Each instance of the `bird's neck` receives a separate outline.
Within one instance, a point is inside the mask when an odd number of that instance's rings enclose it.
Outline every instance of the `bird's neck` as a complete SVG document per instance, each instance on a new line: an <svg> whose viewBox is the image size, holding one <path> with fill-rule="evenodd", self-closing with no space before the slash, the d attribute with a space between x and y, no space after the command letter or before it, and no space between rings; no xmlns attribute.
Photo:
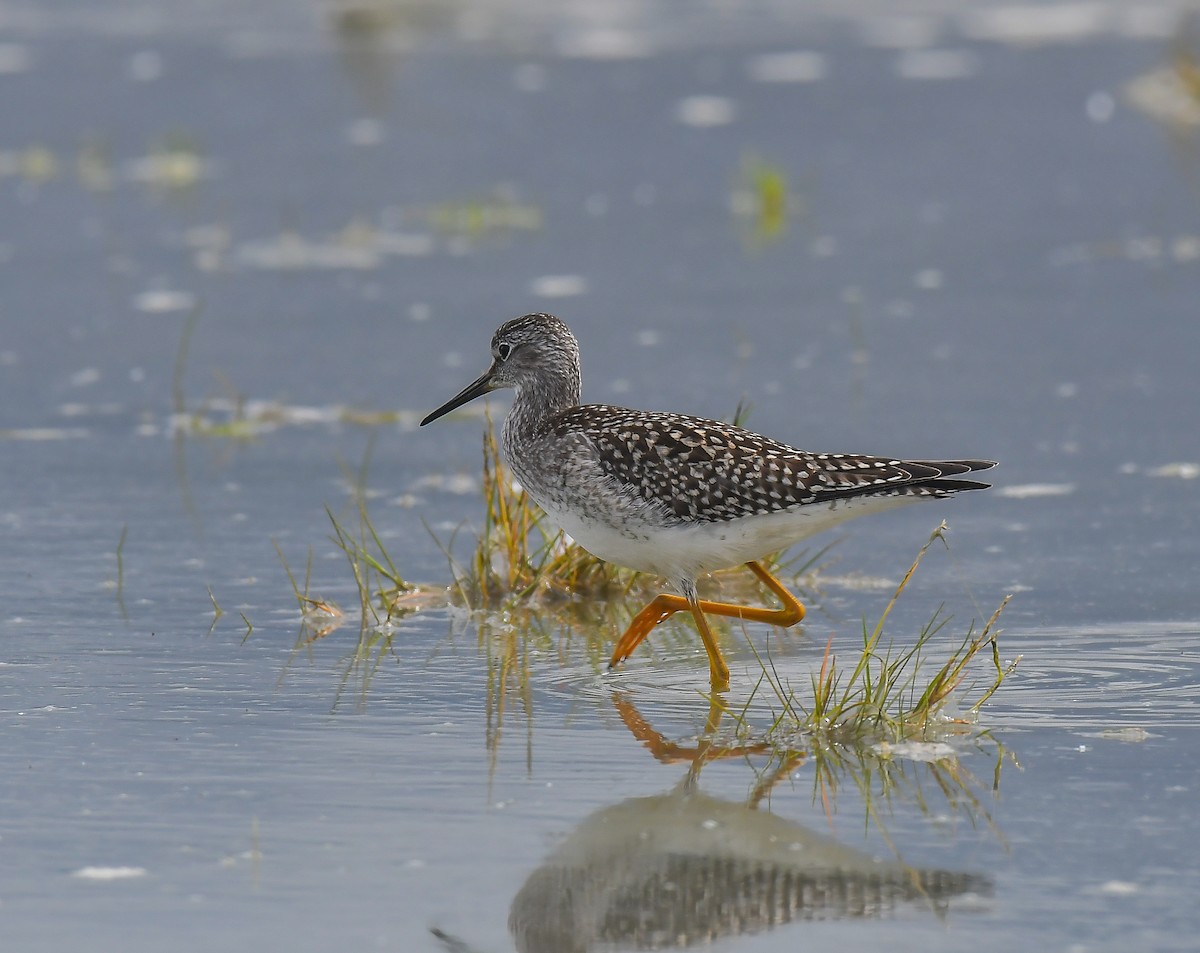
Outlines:
<svg viewBox="0 0 1200 953"><path fill-rule="evenodd" d="M504 428L506 436L519 438L531 435L546 419L562 410L578 405L581 391L579 374L575 372L561 377L536 379L522 384L516 391L512 406L506 418Z"/></svg>

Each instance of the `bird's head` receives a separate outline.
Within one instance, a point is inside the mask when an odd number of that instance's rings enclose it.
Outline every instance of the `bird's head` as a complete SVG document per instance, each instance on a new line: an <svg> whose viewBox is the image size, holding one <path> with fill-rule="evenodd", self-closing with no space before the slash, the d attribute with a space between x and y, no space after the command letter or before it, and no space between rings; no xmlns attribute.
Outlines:
<svg viewBox="0 0 1200 953"><path fill-rule="evenodd" d="M545 313L533 313L507 321L494 334L491 343L492 363L484 373L455 396L421 420L421 427L478 397L498 389L511 388L521 391L539 385L563 384L577 399L579 387L579 353L576 338L559 318Z"/></svg>

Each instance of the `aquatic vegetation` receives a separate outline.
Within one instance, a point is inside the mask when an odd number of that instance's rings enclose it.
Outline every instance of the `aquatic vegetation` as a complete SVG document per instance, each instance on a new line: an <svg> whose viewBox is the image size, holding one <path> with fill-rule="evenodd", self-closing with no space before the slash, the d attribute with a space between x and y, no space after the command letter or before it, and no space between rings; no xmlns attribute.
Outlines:
<svg viewBox="0 0 1200 953"><path fill-rule="evenodd" d="M47 147L39 143L30 145L22 149L10 151L0 151L0 178L12 175L33 186L41 186L57 178L60 164L57 155Z"/></svg>
<svg viewBox="0 0 1200 953"><path fill-rule="evenodd" d="M191 133L184 130L177 130L158 137L150 146L147 154L126 162L126 176L130 180L155 190L178 192L190 190L203 180L213 177L216 172L216 165L204 156L199 142Z"/></svg>
<svg viewBox="0 0 1200 953"><path fill-rule="evenodd" d="M752 246L763 245L783 237L787 230L790 217L802 213L804 202L791 192L787 173L782 167L755 156L746 156L741 162L736 181L730 195L730 209L747 231L747 241Z"/></svg>
<svg viewBox="0 0 1200 953"><path fill-rule="evenodd" d="M326 506L326 512L333 530L332 541L345 556L353 577L359 602L361 632L389 628L397 619L432 604L445 604L444 590L434 591L405 579L388 552L368 513L366 485L371 449L369 445L359 468L355 473L344 467L346 481L351 488L351 503L357 523L352 527ZM306 572L304 591L300 590L292 580L302 613L321 619L340 616L340 611L332 603L308 597L309 576Z"/></svg>
<svg viewBox="0 0 1200 953"><path fill-rule="evenodd" d="M444 202L413 213L440 233L478 239L491 234L518 231L536 231L542 228L544 219L542 210L539 206L524 202L509 189L497 189L490 195L480 198Z"/></svg>
<svg viewBox="0 0 1200 953"><path fill-rule="evenodd" d="M999 652L997 622L1011 595L1005 598L978 631L974 623L929 676L926 663L933 650L933 640L950 622L939 606L908 646L898 647L893 637L884 642L885 623L931 546L938 540L948 547L944 521L923 545L874 626L862 625L862 647L847 676L828 641L819 671L810 675L808 691L800 692L780 675L770 656L757 655L762 666L760 685L767 684L780 707L773 731L800 733L820 743L889 744L968 730L978 712L1018 665L1020 658L1002 662ZM967 685L968 670L980 654L989 656L994 673L989 685L972 700L957 697ZM951 715L952 705L966 703L965 715Z"/></svg>
<svg viewBox="0 0 1200 953"><path fill-rule="evenodd" d="M14 149L0 149L0 178L14 177L29 185L40 187L65 178L63 171L73 165L76 179L83 188L94 194L106 194L114 191L123 181L147 187L154 191L179 193L188 191L202 181L216 176L219 167L214 161L204 158L198 141L184 130L165 134L153 139L144 155L125 160L118 164L111 154L108 143L102 138L90 137L84 141L73 158L37 141Z"/></svg>
<svg viewBox="0 0 1200 953"><path fill-rule="evenodd" d="M331 540L344 555L353 579L359 607L357 638L343 667L338 693L339 700L353 677L358 677L359 698L364 700L375 672L392 652L397 620L424 608L446 604L445 589L420 586L405 579L392 560L367 512L365 488L366 465L365 461L353 486L353 505L357 523L353 524L326 508L332 529ZM308 550L302 584L295 576L281 547L275 542L276 550L290 584L300 612L300 627L295 649L298 654L343 627L347 614L333 600L312 594L312 548Z"/></svg>
<svg viewBox="0 0 1200 953"><path fill-rule="evenodd" d="M1138 76L1127 85L1125 92L1127 100L1138 109L1178 134L1186 135L1200 125L1200 40L1196 17L1186 16L1180 19L1179 25L1170 41L1166 62L1157 68Z"/></svg>
<svg viewBox="0 0 1200 953"><path fill-rule="evenodd" d="M228 266L259 271L308 271L331 270L366 271L377 269L393 258L423 257L434 252L436 246L432 236L418 232L400 232L358 216L330 235L313 239L290 227L276 235L242 242L236 245L228 255L224 255L226 238L218 233L198 236L197 254L215 267Z"/></svg>
<svg viewBox="0 0 1200 953"><path fill-rule="evenodd" d="M115 596L123 618L129 618L125 605L124 596L124 559L123 552L128 532L128 523L123 525L115 551L116 565Z"/></svg>
<svg viewBox="0 0 1200 953"><path fill-rule="evenodd" d="M191 302L189 313L183 324L172 375L172 412L167 422L167 432L176 437L193 436L234 441L250 441L279 428L342 424L365 427L390 426L414 427L418 419L415 412L398 410L370 410L340 405L310 406L290 404L278 400L250 398L243 394L230 379L218 371L215 376L226 392L225 396L210 396L194 401L188 401L184 386L191 341L203 309L202 302Z"/></svg>
<svg viewBox="0 0 1200 953"><path fill-rule="evenodd" d="M672 741L652 726L653 715L642 714L629 694L613 693L612 702L625 726L661 764L683 763L689 765L688 782L694 786L705 764L720 760L744 761L753 769L753 782L744 803L753 809L768 801L779 784L800 779L800 770L811 770L813 801L822 803L830 814L842 790L851 789L866 810L867 820L886 834L886 822L879 807L901 801L915 803L924 814L964 814L973 827L981 822L995 830L985 799L984 788L997 792L1004 764L1018 764L1012 752L988 732L946 742L898 744L811 744L811 740L750 727L746 709L732 714L719 696L711 696L703 730L682 742ZM963 765L964 757L979 754L991 759L991 779L983 783ZM922 779L932 780L932 786L922 786Z"/></svg>

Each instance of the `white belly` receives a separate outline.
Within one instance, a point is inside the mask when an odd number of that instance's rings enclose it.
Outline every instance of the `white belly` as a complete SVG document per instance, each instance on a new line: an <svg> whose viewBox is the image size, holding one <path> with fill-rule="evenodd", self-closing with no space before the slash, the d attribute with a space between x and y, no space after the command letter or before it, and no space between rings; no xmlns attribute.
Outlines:
<svg viewBox="0 0 1200 953"><path fill-rule="evenodd" d="M581 518L574 512L552 505L544 506L552 520L589 552L603 560L625 567L666 577L673 581L731 567L775 553L801 540L850 518L912 502L915 497L896 496L892 497L862 497L828 503L806 505L768 515L744 517L730 521L687 524L665 527L635 521L618 528L607 521Z"/></svg>

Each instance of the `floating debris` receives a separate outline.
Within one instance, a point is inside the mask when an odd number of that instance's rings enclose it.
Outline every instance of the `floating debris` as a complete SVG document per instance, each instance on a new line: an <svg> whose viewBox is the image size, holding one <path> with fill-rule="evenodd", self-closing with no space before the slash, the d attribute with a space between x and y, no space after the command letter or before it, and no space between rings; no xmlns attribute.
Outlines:
<svg viewBox="0 0 1200 953"><path fill-rule="evenodd" d="M42 185L56 178L59 170L59 161L54 153L48 148L39 144L34 144L23 149L14 151L0 151L0 177L13 176L35 185Z"/></svg>
<svg viewBox="0 0 1200 953"><path fill-rule="evenodd" d="M1129 743L1141 743L1155 736L1144 728L1135 726L1107 729L1097 733L1092 733L1087 736Z"/></svg>
<svg viewBox="0 0 1200 953"><path fill-rule="evenodd" d="M165 289L151 289L136 295L133 300L133 308L144 313L161 314L192 310L196 305L196 296L188 292Z"/></svg>
<svg viewBox="0 0 1200 953"><path fill-rule="evenodd" d="M109 881L138 878L148 875L146 868L129 866L87 866L71 872L71 876L79 879L97 881Z"/></svg>
<svg viewBox="0 0 1200 953"><path fill-rule="evenodd" d="M1025 46L1044 45L1050 43L1069 43L1091 38L1107 31L1113 26L1111 12L1104 3L1070 3L1047 5L1036 5L1025 3L972 10L964 13L960 21L961 30L968 38L981 41L993 41Z"/></svg>
<svg viewBox="0 0 1200 953"><path fill-rule="evenodd" d="M957 759L956 750L949 744L942 742L925 742L909 740L900 742L881 741L870 748L881 757L889 759L902 759L926 763L933 763Z"/></svg>
<svg viewBox="0 0 1200 953"><path fill-rule="evenodd" d="M1200 260L1200 235L1182 234L1172 237L1153 236L1147 235L1121 240L1113 240L1076 244L1060 247L1049 254L1049 263L1053 266L1062 267L1107 260L1118 259L1155 264L1170 261L1180 264L1187 264Z"/></svg>
<svg viewBox="0 0 1200 953"><path fill-rule="evenodd" d="M181 190L191 188L201 181L215 177L217 170L216 164L202 156L198 144L187 134L172 134L153 145L147 155L131 160L125 164L125 173L129 180L148 186L170 190Z"/></svg>
<svg viewBox="0 0 1200 953"><path fill-rule="evenodd" d="M492 233L510 231L536 231L543 226L544 219L541 207L522 201L508 189L497 189L492 195L477 199L439 203L425 210L418 210L415 214L433 228L444 233L475 238Z"/></svg>
<svg viewBox="0 0 1200 953"><path fill-rule="evenodd" d="M72 387L80 388L90 386L101 381L101 373L99 369L94 367L84 368L71 374L68 380Z"/></svg>
<svg viewBox="0 0 1200 953"><path fill-rule="evenodd" d="M996 492L1001 496L1014 499L1025 499L1041 497L1051 497L1068 495L1076 491L1076 485L1072 483L1030 483L1032 484L1015 485L997 488Z"/></svg>
<svg viewBox="0 0 1200 953"><path fill-rule="evenodd" d="M1125 95L1130 104L1157 121L1174 128L1188 128L1200 126L1200 94L1184 72L1172 67L1164 67L1139 76L1126 86Z"/></svg>
<svg viewBox="0 0 1200 953"><path fill-rule="evenodd" d="M818 585L824 589L832 588L855 591L878 591L895 589L898 584L897 579L856 573L837 575L821 573L815 578L814 585Z"/></svg>
<svg viewBox="0 0 1200 953"><path fill-rule="evenodd" d="M431 474L423 476L411 484L411 490L433 490L458 495L474 494L480 491L481 483L478 478L462 473L453 474Z"/></svg>
<svg viewBox="0 0 1200 953"><path fill-rule="evenodd" d="M556 52L563 57L598 60L618 60L647 58L657 51L655 45L646 33L609 28L596 28L569 34L561 38L556 44Z"/></svg>
<svg viewBox="0 0 1200 953"><path fill-rule="evenodd" d="M235 400L227 398L205 400L197 410L174 413L168 417L165 432L169 435L186 433L212 437L251 438L288 426L292 427L335 426L341 424L368 426L394 425L406 430L415 429L421 415L417 411L369 411L338 405L313 406L293 405L271 400ZM143 435L152 436L159 434L158 428L147 428Z"/></svg>
<svg viewBox="0 0 1200 953"><path fill-rule="evenodd" d="M1190 462L1173 462L1146 471L1147 475L1154 477L1167 478L1175 478L1188 480L1200 477L1200 463Z"/></svg>
<svg viewBox="0 0 1200 953"><path fill-rule="evenodd" d="M675 109L675 119L686 125L698 128L709 128L728 124L732 122L736 115L736 105L731 98L710 95L695 95L680 100Z"/></svg>
<svg viewBox="0 0 1200 953"><path fill-rule="evenodd" d="M22 428L0 429L0 439L35 441L47 441L85 438L89 435L89 431L82 428L61 428L41 427L39 428Z"/></svg>
<svg viewBox="0 0 1200 953"><path fill-rule="evenodd" d="M234 249L232 256L233 263L248 268L271 271L324 270L370 270L380 267L386 259L393 257L417 257L429 254L434 250L434 241L429 235L386 231L360 220L355 220L328 239L313 241L294 231L287 231L273 238L243 242ZM215 261L210 255L206 255L205 261Z"/></svg>
<svg viewBox="0 0 1200 953"><path fill-rule="evenodd" d="M536 297L551 298L558 298L576 296L584 294L588 291L587 279L578 275L548 275L537 278L530 282L529 289L530 294Z"/></svg>

